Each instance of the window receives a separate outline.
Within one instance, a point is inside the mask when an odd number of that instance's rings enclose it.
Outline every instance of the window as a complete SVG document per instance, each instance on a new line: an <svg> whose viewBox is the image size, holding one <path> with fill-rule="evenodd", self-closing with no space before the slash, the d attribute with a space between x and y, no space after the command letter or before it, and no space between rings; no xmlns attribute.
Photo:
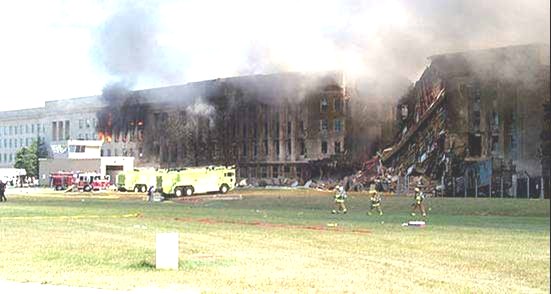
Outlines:
<svg viewBox="0 0 551 294"><path fill-rule="evenodd" d="M321 100L321 112L327 112L328 108L328 99L327 97L323 97Z"/></svg>
<svg viewBox="0 0 551 294"><path fill-rule="evenodd" d="M321 150L323 154L327 154L327 143L326 141L322 141L321 144Z"/></svg>
<svg viewBox="0 0 551 294"><path fill-rule="evenodd" d="M69 140L70 138L70 121L66 120L65 123L65 134L64 138L65 140Z"/></svg>
<svg viewBox="0 0 551 294"><path fill-rule="evenodd" d="M336 119L334 122L334 131L337 133L341 132L342 128L342 124L340 119Z"/></svg>
<svg viewBox="0 0 551 294"><path fill-rule="evenodd" d="M247 155L247 144L248 143L244 142L242 148L242 153L243 155L241 156L246 157Z"/></svg>
<svg viewBox="0 0 551 294"><path fill-rule="evenodd" d="M264 166L260 168L261 172L261 178L267 178L267 170L265 166Z"/></svg>
<svg viewBox="0 0 551 294"><path fill-rule="evenodd" d="M246 138L247 136L247 131L245 123L243 126L243 138Z"/></svg>
<svg viewBox="0 0 551 294"><path fill-rule="evenodd" d="M253 156L256 158L258 154L258 146L257 141L254 141L253 144Z"/></svg>
<svg viewBox="0 0 551 294"><path fill-rule="evenodd" d="M35 125L33 124L31 124L31 133L34 134L35 130Z"/></svg>
<svg viewBox="0 0 551 294"><path fill-rule="evenodd" d="M13 126L9 126L9 135L13 135Z"/></svg>
<svg viewBox="0 0 551 294"><path fill-rule="evenodd" d="M12 162L13 160L13 154L9 154L9 162Z"/></svg>
<svg viewBox="0 0 551 294"><path fill-rule="evenodd" d="M15 129L14 134L17 135L18 133L18 126L15 126L14 131Z"/></svg>
<svg viewBox="0 0 551 294"><path fill-rule="evenodd" d="M272 169L272 177L274 178L278 178L279 176L279 167L277 166L273 166Z"/></svg>
<svg viewBox="0 0 551 294"><path fill-rule="evenodd" d="M264 140L263 144L264 146L264 154L267 155L268 155L268 140Z"/></svg>
<svg viewBox="0 0 551 294"><path fill-rule="evenodd" d="M304 139L300 139L300 155L305 155L306 153L306 147Z"/></svg>
<svg viewBox="0 0 551 294"><path fill-rule="evenodd" d="M25 127L25 133L28 134L29 132L29 125L26 124Z"/></svg>
<svg viewBox="0 0 551 294"><path fill-rule="evenodd" d="M304 133L305 129L304 125L304 121L302 119L299 123L299 128L302 133Z"/></svg>
<svg viewBox="0 0 551 294"><path fill-rule="evenodd" d="M275 125L275 129L274 136L275 138L279 138L280 134L280 124L279 117L277 117L274 124Z"/></svg>
<svg viewBox="0 0 551 294"><path fill-rule="evenodd" d="M9 142L9 148L12 148L12 140L10 137Z"/></svg>
<svg viewBox="0 0 551 294"><path fill-rule="evenodd" d="M57 137L57 122L52 122L52 139L53 141L57 141L58 140ZM10 129L10 133L11 135L11 131Z"/></svg>
<svg viewBox="0 0 551 294"><path fill-rule="evenodd" d="M328 121L327 119L324 119L320 120L320 127L321 131L327 131L328 127Z"/></svg>
<svg viewBox="0 0 551 294"><path fill-rule="evenodd" d="M25 146L29 146L29 139L27 138L25 138Z"/></svg>
<svg viewBox="0 0 551 294"><path fill-rule="evenodd" d="M289 177L290 175L290 166L285 165L284 168L284 175L285 177Z"/></svg>
<svg viewBox="0 0 551 294"><path fill-rule="evenodd" d="M289 136L291 135L292 127L292 123L293 122L289 121L287 123L287 135Z"/></svg>
<svg viewBox="0 0 551 294"><path fill-rule="evenodd" d="M339 141L335 141L334 143L334 147L335 153L340 153L341 151L341 143Z"/></svg>
<svg viewBox="0 0 551 294"><path fill-rule="evenodd" d="M276 156L279 156L279 140L274 140L274 148Z"/></svg>
<svg viewBox="0 0 551 294"><path fill-rule="evenodd" d="M267 137L268 137L268 121L266 120L264 124L264 136Z"/></svg>
<svg viewBox="0 0 551 294"><path fill-rule="evenodd" d="M107 149L107 156L111 156L111 149Z"/></svg>
<svg viewBox="0 0 551 294"><path fill-rule="evenodd" d="M91 125L90 120L91 119L86 119L86 128L90 128Z"/></svg>
<svg viewBox="0 0 551 294"><path fill-rule="evenodd" d="M341 112L342 110L342 99L340 97L336 97L334 100L334 110L337 112Z"/></svg>

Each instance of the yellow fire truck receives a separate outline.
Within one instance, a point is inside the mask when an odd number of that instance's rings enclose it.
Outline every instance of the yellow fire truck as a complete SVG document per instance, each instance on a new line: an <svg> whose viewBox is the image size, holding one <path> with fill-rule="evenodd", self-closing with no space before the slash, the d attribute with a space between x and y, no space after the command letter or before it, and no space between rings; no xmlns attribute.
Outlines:
<svg viewBox="0 0 551 294"><path fill-rule="evenodd" d="M190 196L194 194L216 192L225 193L235 188L236 177L235 166L225 167L227 166L208 166L204 167L194 167L186 168L176 171L171 171L161 174L161 187L164 194L174 195L178 197L183 196Z"/></svg>

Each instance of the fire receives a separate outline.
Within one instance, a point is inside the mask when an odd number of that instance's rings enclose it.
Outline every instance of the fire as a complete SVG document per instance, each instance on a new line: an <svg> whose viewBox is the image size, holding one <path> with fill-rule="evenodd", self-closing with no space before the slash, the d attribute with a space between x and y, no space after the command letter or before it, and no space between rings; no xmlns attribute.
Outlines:
<svg viewBox="0 0 551 294"><path fill-rule="evenodd" d="M104 142L110 143L112 141L112 137L108 134L106 134L102 132L98 132L98 136L99 140L100 140Z"/></svg>

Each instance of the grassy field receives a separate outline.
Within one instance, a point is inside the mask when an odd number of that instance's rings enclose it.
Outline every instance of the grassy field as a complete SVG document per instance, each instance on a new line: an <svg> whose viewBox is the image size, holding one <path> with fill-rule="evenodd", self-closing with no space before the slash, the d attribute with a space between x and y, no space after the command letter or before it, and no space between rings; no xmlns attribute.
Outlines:
<svg viewBox="0 0 551 294"><path fill-rule="evenodd" d="M267 292L299 293L310 292L347 292L352 293L381 292L408 293L418 292L475 293L549 293L550 263L549 201L510 199L432 199L427 204L431 207L425 228L401 227L402 223L412 219L408 215L411 198L388 197L383 201L384 216L367 216L368 198L360 194L351 194L347 203L348 215L331 215L332 194L308 191L252 191L232 192L243 196L241 200L143 202L142 197L125 193L73 194L36 192L8 195L8 203L0 203L0 279L112 289L131 289L137 287L167 287L218 293ZM180 271L155 271L155 235L160 232L180 232Z"/></svg>

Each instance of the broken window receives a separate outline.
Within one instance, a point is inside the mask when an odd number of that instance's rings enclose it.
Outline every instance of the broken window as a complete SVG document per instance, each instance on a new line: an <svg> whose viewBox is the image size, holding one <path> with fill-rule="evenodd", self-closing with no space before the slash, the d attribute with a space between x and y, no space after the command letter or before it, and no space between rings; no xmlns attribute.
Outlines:
<svg viewBox="0 0 551 294"><path fill-rule="evenodd" d="M469 155L473 157L477 157L481 156L481 135L479 134L471 134L473 133L469 134Z"/></svg>
<svg viewBox="0 0 551 294"><path fill-rule="evenodd" d="M303 134L305 130L304 121L302 120L300 120L299 125L300 130Z"/></svg>
<svg viewBox="0 0 551 294"><path fill-rule="evenodd" d="M261 178L267 178L267 169L264 165L262 168L261 166Z"/></svg>
<svg viewBox="0 0 551 294"><path fill-rule="evenodd" d="M279 123L280 125L279 117L277 117L275 121L275 128L274 137L279 138L280 134L280 127ZM276 115L278 115L277 113Z"/></svg>
<svg viewBox="0 0 551 294"><path fill-rule="evenodd" d="M342 108L342 101L341 97L336 97L334 100L334 108L335 112L341 112Z"/></svg>
<svg viewBox="0 0 551 294"><path fill-rule="evenodd" d="M337 152L337 154L341 152L341 142L337 141L334 142L334 148L336 154Z"/></svg>
<svg viewBox="0 0 551 294"><path fill-rule="evenodd" d="M336 119L334 122L334 131L337 133L341 132L342 128L342 121L340 119Z"/></svg>
<svg viewBox="0 0 551 294"><path fill-rule="evenodd" d="M279 156L279 140L274 140L274 147L276 156Z"/></svg>
<svg viewBox="0 0 551 294"><path fill-rule="evenodd" d="M279 167L277 166L273 166L272 169L272 177L274 178L278 178L279 176Z"/></svg>
<svg viewBox="0 0 551 294"><path fill-rule="evenodd" d="M246 138L247 132L246 126L244 123L243 128L243 138Z"/></svg>
<svg viewBox="0 0 551 294"><path fill-rule="evenodd" d="M300 153L301 151L300 155L305 155L306 153L306 147L304 139L300 139L300 151L301 149Z"/></svg>
<svg viewBox="0 0 551 294"><path fill-rule="evenodd" d="M258 146L257 141L254 141L253 144L253 154L254 158L256 158L258 154Z"/></svg>
<svg viewBox="0 0 551 294"><path fill-rule="evenodd" d="M499 154L499 137L497 135L493 135L492 137L491 146L491 150L492 154L496 155Z"/></svg>
<svg viewBox="0 0 551 294"><path fill-rule="evenodd" d="M267 137L268 137L268 123L267 119L264 123L264 136Z"/></svg>
<svg viewBox="0 0 551 294"><path fill-rule="evenodd" d="M321 119L320 122L320 130L323 131L327 131L328 127L328 120L326 119Z"/></svg>
<svg viewBox="0 0 551 294"><path fill-rule="evenodd" d="M247 144L248 143L244 142L242 148L242 157L247 157Z"/></svg>
<svg viewBox="0 0 551 294"><path fill-rule="evenodd" d="M473 88L472 97L473 101L472 110L472 129L475 133L476 132L480 131L481 112L480 91L480 86L478 82L474 84Z"/></svg>
<svg viewBox="0 0 551 294"><path fill-rule="evenodd" d="M322 141L321 144L321 150L323 154L327 154L327 141Z"/></svg>
<svg viewBox="0 0 551 294"><path fill-rule="evenodd" d="M258 129L258 125L255 123L253 127L253 138L257 139L258 131L257 133Z"/></svg>
<svg viewBox="0 0 551 294"><path fill-rule="evenodd" d="M323 97L321 100L321 112L327 112L328 108L328 99L327 97Z"/></svg>
<svg viewBox="0 0 551 294"><path fill-rule="evenodd" d="M286 177L290 177L290 167L287 165L285 165L284 168L284 176Z"/></svg>
<svg viewBox="0 0 551 294"><path fill-rule="evenodd" d="M264 154L267 155L268 155L268 140L264 140L264 144L263 142L264 148Z"/></svg>

